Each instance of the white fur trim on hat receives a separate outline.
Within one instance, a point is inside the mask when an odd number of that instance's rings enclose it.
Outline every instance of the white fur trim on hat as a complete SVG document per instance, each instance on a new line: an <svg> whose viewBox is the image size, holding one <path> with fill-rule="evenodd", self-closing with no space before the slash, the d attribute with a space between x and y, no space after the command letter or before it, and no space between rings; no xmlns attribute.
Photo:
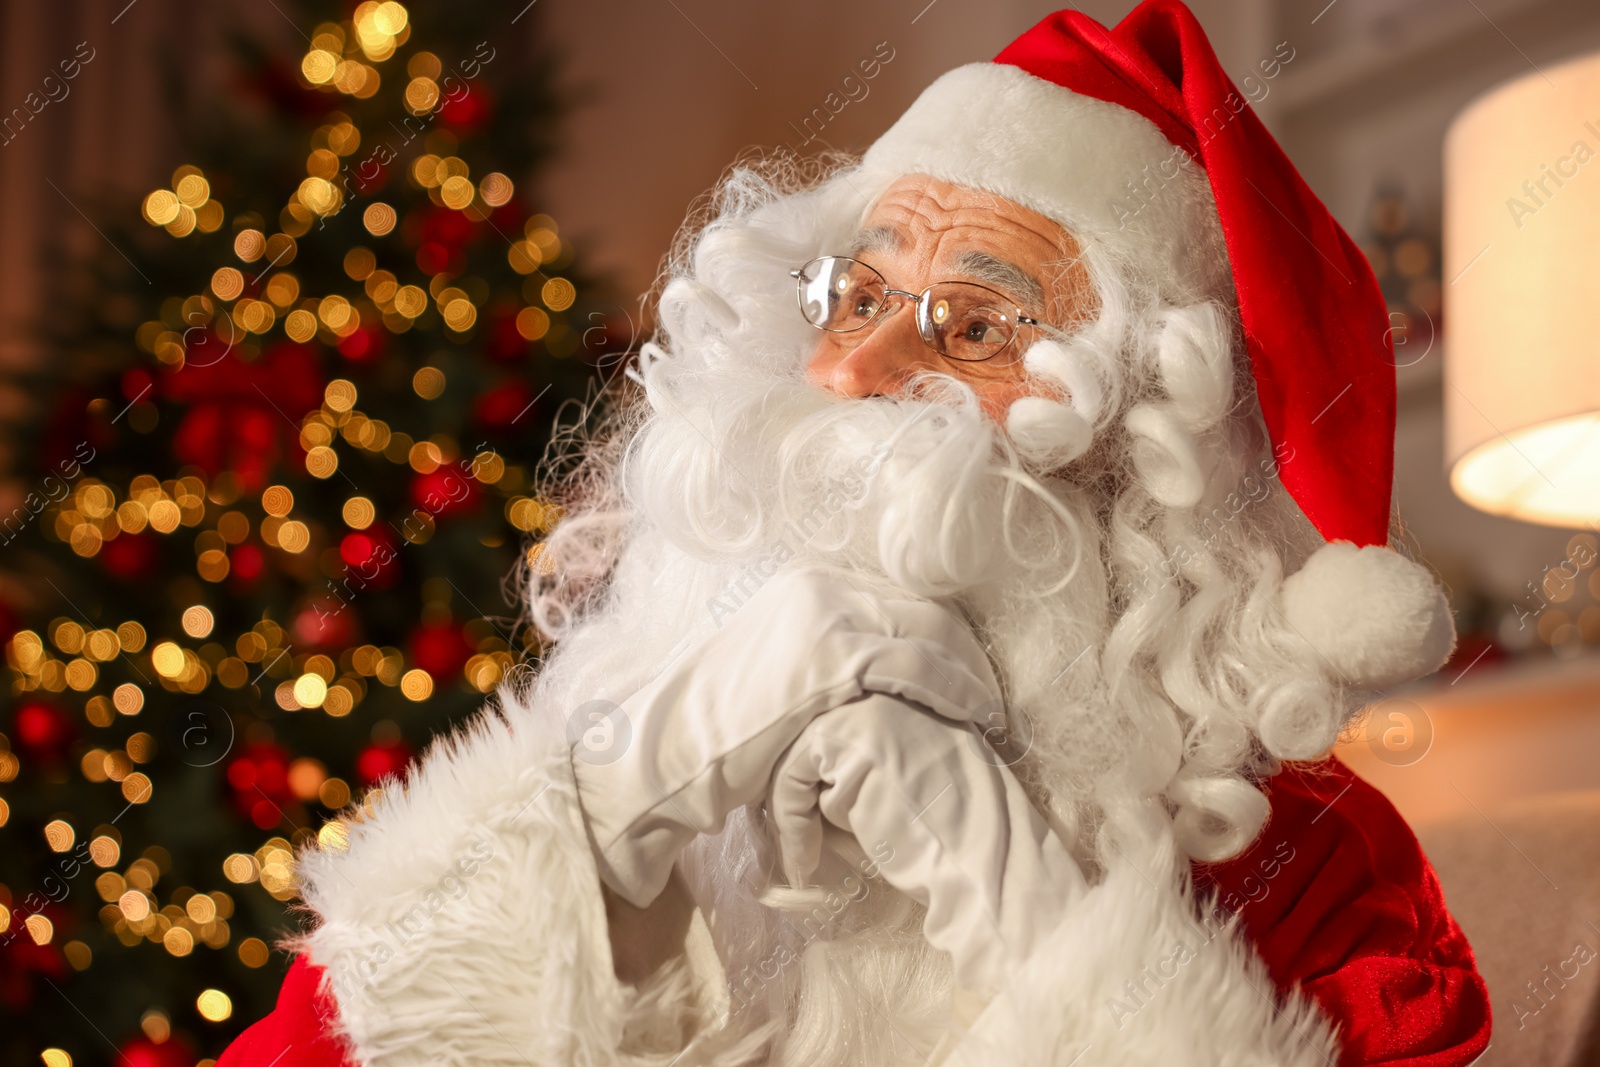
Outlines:
<svg viewBox="0 0 1600 1067"><path fill-rule="evenodd" d="M1284 581L1282 604L1289 623L1333 669L1333 676L1360 688L1383 689L1429 674L1443 665L1453 650L1456 634L1447 599L1428 569L1381 545L1358 547L1349 541L1333 541L1318 549L1301 569Z"/></svg>
<svg viewBox="0 0 1600 1067"><path fill-rule="evenodd" d="M885 175L925 174L942 180L995 193L1056 220L1077 237L1093 239L1124 251L1128 262L1171 290L1168 302L1187 304L1231 291L1227 254L1209 181L1202 168L1147 119L1132 110L1071 91L1005 63L980 62L957 67L935 80L863 156L863 168Z"/></svg>

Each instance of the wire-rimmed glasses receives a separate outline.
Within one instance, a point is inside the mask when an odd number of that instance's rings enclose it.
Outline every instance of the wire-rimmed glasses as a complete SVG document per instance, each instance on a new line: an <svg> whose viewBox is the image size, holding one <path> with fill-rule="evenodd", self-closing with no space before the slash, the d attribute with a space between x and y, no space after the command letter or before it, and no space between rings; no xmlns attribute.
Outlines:
<svg viewBox="0 0 1600 1067"><path fill-rule="evenodd" d="M887 281L875 268L850 257L824 255L789 273L796 279L798 303L803 316L814 327L832 333L858 332L881 320L896 297L914 302L918 332L926 345L949 359L967 362L987 361L1008 350L1022 325L1041 326L1001 293L973 282L939 281L917 293L889 288Z"/></svg>

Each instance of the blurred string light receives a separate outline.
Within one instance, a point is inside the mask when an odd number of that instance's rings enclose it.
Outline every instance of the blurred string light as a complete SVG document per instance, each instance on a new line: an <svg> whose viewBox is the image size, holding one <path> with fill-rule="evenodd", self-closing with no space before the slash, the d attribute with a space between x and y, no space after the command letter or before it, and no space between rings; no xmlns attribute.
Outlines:
<svg viewBox="0 0 1600 1067"><path fill-rule="evenodd" d="M254 361L269 338L336 346L362 330L433 331L446 342L463 343L480 327L491 293L482 276L426 267L423 257L395 256L396 237L411 245L418 217L377 198L360 205L359 221L369 244L346 249L337 261L352 284L347 293L310 290L295 262L317 221L355 208L348 180L368 139L353 118L334 109L311 135L297 180L278 210L226 212L205 169L185 163L140 202L146 223L216 254L204 267L200 291L174 296L133 332L136 345L166 373L184 369L207 333L242 362ZM5 645L17 692L84 693L83 718L95 730L137 725L153 693L201 694L214 683L232 691L257 685L283 711L347 717L380 685L413 702L427 701L443 681L410 664L401 648L363 644L329 656L297 650L291 626L264 618L241 633L217 633L218 619L201 597L188 593L174 607L177 627L158 629L134 620L97 628L66 617L16 635ZM298 513L291 488L272 484L249 500L230 471L210 478L189 467L172 479L141 472L120 485L85 476L47 513L44 532L87 559L121 536L192 539L194 576L209 584L231 575L235 550L256 540L285 554L320 559L328 532ZM159 846L129 846L116 828L64 814L39 829L45 847L62 856L87 847L104 930L124 947L156 945L175 958L228 947L247 968L266 966L271 952L260 938L232 939L233 896L219 887L170 885L171 856ZM415 116L433 114L443 101L443 64L430 52L414 52L401 72L384 66L412 34L403 4L365 2L345 22L318 24L299 67L308 87L367 100L387 85ZM360 410L356 384L336 378L298 424L309 473L325 480L339 472L340 451L359 450L423 473L457 464L465 448L441 435L409 434ZM559 273L573 256L555 218L537 213L520 224L503 220L508 265L526 278L512 313L517 336L558 356L576 350L575 334L564 317L578 303L578 289ZM435 130L423 152L395 170L439 207L479 222L515 201L515 182L501 171L475 174L447 130ZM168 736L139 728L122 741L94 737L66 769L126 804L146 804L160 785L145 771ZM211 875L230 887L251 886L281 902L294 897L293 852L300 833L225 858ZM506 520L521 532L545 533L560 519L561 509L524 493L526 473L489 451L460 464L482 483L502 487ZM381 790L357 791L315 760L301 759L288 770L293 797L334 810L376 802ZM479 692L492 692L519 660L491 624L467 626L472 651L460 679ZM353 492L339 512L358 537L380 521L372 498ZM439 399L451 385L446 366L417 368L409 385L420 400ZM195 1009L213 1023L230 1019L233 1008L226 991L208 987L195 1000ZM97 694L102 666L123 658L136 665L142 678ZM45 915L16 918L37 944L55 944L61 935ZM95 957L85 942L73 939L61 948L73 969L88 969ZM0 734L0 783L17 778L22 761ZM141 433L155 425L155 404L135 402L126 425ZM166 1013L151 1008L140 1025L152 1041L172 1030ZM348 831L336 819L317 833L322 847L342 847ZM47 1064L72 1064L65 1050L43 1051ZM549 572L535 545L529 564ZM10 821L10 808L0 798L0 826Z"/></svg>

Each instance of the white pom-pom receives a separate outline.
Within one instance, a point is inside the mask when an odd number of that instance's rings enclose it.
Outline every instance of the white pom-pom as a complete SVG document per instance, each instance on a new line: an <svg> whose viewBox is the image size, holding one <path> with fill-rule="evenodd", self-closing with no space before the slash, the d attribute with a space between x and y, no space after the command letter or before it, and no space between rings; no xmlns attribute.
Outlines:
<svg viewBox="0 0 1600 1067"><path fill-rule="evenodd" d="M1081 415L1066 405L1040 397L1021 397L1011 404L1007 413L1006 428L1014 446L1024 460L1045 470L1053 470L1079 457L1088 447L1092 438L1092 429Z"/></svg>
<svg viewBox="0 0 1600 1067"><path fill-rule="evenodd" d="M1455 646L1455 628L1446 598L1429 571L1382 545L1359 547L1348 541L1333 541L1318 549L1301 569L1284 581L1281 598L1288 622L1332 668L1332 676L1361 688L1384 689L1433 672L1443 665Z"/></svg>

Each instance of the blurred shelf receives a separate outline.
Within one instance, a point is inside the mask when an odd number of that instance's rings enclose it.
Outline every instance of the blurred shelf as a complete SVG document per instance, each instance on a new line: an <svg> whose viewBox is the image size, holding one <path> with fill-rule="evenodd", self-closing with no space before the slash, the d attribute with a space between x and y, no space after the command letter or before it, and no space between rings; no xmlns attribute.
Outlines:
<svg viewBox="0 0 1600 1067"><path fill-rule="evenodd" d="M1388 796L1410 823L1420 825L1474 811L1487 812L1529 796L1600 787L1600 655L1590 654L1569 660L1543 656L1527 662L1473 668L1397 690L1371 710L1362 736L1337 747L1336 755Z"/></svg>

